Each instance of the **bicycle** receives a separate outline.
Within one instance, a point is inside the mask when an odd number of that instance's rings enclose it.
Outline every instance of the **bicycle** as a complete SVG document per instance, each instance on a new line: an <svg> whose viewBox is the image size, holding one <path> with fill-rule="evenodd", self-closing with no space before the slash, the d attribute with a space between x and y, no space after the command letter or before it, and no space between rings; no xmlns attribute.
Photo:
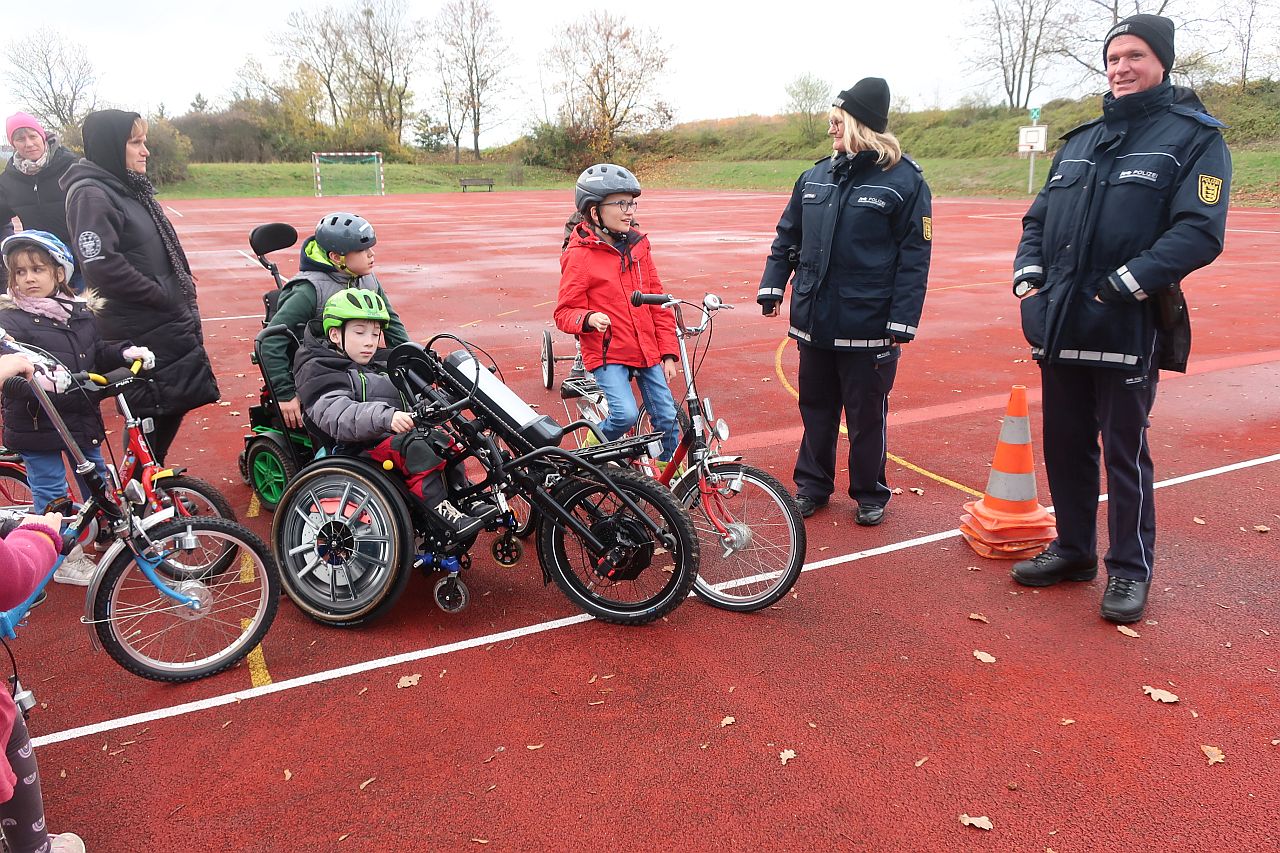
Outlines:
<svg viewBox="0 0 1280 853"><path fill-rule="evenodd" d="M668 487L690 512L701 542L701 561L693 592L708 603L723 609L750 613L773 605L792 589L802 570L807 547L806 530L793 496L776 478L761 469L741 463L741 456L720 455L718 447L730 437L727 423L713 416L710 398L699 399L695 378L709 348L714 313L731 307L714 294L706 294L699 306L669 296L635 291L631 298L634 305L651 304L674 310L680 359L687 382L684 400L685 411L680 411L681 440L669 463L661 465L655 461L661 448L657 445L631 464ZM599 424L609 417L606 399L591 377L569 377L561 383L561 395L569 412L569 401L574 401L580 418ZM692 328L685 324L680 305L698 308L702 321ZM701 359L690 356L686 342L707 332ZM635 430L642 434L653 431L642 405Z"/></svg>
<svg viewBox="0 0 1280 853"><path fill-rule="evenodd" d="M175 517L175 505L142 517L149 501L139 481L107 483L81 451L44 389L33 379L14 377L5 382L6 394L18 390L9 383L25 383L67 447L77 473L88 485L88 495L62 531L65 540L59 556L32 594L16 607L0 613L0 636L11 639L75 542L94 525L101 525L115 540L102 557L87 589L84 617L93 649L103 649L127 671L153 680L177 683L210 676L234 666L259 644L272 624L278 605L280 583L274 559L267 545L248 529L228 518L195 516ZM52 377L53 362L7 338L0 349L27 356L39 373ZM91 381L84 373L72 380Z"/></svg>

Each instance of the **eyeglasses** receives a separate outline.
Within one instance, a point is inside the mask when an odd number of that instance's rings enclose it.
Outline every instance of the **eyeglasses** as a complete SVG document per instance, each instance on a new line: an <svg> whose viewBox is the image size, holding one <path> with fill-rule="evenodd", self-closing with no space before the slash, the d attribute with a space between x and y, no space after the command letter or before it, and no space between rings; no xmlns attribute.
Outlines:
<svg viewBox="0 0 1280 853"><path fill-rule="evenodd" d="M625 201L619 201L608 203L603 203L602 206L612 206L616 205L622 213L629 213L634 211L638 208L639 202L635 200L627 200Z"/></svg>
<svg viewBox="0 0 1280 853"><path fill-rule="evenodd" d="M843 128L843 120L835 118L831 118L829 121L829 126L835 128Z"/></svg>

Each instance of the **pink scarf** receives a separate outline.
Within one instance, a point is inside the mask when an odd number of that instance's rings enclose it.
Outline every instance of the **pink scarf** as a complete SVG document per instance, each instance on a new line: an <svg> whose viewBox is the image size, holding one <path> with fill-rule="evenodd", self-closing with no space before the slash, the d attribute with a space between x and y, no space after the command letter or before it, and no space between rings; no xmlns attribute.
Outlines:
<svg viewBox="0 0 1280 853"><path fill-rule="evenodd" d="M29 298L12 291L10 295L15 305L20 309L30 314L41 316L66 324L72 312L72 305L68 300L51 297Z"/></svg>

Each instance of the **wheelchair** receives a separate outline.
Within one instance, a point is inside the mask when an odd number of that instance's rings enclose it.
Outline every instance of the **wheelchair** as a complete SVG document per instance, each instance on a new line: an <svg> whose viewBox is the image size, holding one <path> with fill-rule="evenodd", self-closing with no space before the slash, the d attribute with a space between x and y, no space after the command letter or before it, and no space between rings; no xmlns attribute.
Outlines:
<svg viewBox="0 0 1280 853"><path fill-rule="evenodd" d="M424 346L413 342L397 346L389 355L388 374L411 405L418 430L441 429L449 438L446 469L472 462L484 475L454 490L459 501L477 498L496 503L502 511L488 525L496 534L490 552L499 564L515 565L523 555L513 503L522 502L533 510L536 551L545 586L553 581L574 604L599 619L616 624L646 624L669 613L687 598L696 578L700 544L688 514L667 488L627 468L632 459L649 451L658 434L641 435L571 451L559 447L565 436L577 428L596 429L584 420L564 426L534 410L477 360L464 340L439 334ZM462 611L471 596L461 575L469 569L477 532L458 542L440 529L399 475L386 472L367 457L321 442L321 454L301 467L279 497L271 531L284 588L296 605L315 621L351 628L384 615L402 594L414 570L443 573L434 586L435 603L446 612ZM442 356L432 348L441 340L453 340L464 347Z"/></svg>

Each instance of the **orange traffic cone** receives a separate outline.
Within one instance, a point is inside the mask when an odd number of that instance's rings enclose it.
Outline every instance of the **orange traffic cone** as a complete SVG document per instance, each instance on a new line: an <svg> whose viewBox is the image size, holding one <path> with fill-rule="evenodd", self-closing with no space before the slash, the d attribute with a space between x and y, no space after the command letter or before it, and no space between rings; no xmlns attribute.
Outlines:
<svg viewBox="0 0 1280 853"><path fill-rule="evenodd" d="M1012 390L983 499L965 503L960 529L967 542L981 556L999 559L1025 559L1040 554L1056 537L1056 528L1047 509L1038 504L1025 385L1014 385Z"/></svg>

